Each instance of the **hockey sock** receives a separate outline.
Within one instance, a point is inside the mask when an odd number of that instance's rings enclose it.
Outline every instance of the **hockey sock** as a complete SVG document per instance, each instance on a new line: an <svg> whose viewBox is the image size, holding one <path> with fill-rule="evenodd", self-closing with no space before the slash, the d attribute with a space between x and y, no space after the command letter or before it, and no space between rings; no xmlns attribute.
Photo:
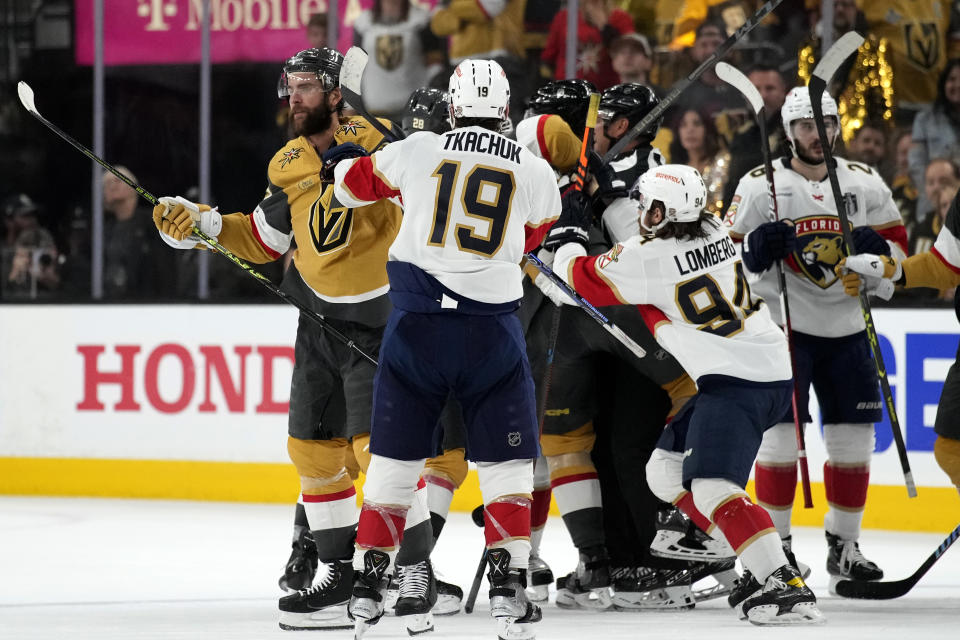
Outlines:
<svg viewBox="0 0 960 640"><path fill-rule="evenodd" d="M407 513L402 543L396 559L396 565L409 565L418 563L428 558L434 542L430 512L427 505L428 490L425 482L422 477L418 482L411 507Z"/></svg>
<svg viewBox="0 0 960 640"><path fill-rule="evenodd" d="M698 528L707 533L712 533L716 526L695 507L692 493L686 491L677 501L675 506L683 513L688 516Z"/></svg>
<svg viewBox="0 0 960 640"><path fill-rule="evenodd" d="M533 479L533 460L513 460L502 462L477 462L478 475L485 506L485 541L488 549L501 548L510 552L510 567L526 569L529 565L531 522L530 515L531 511Z"/></svg>
<svg viewBox="0 0 960 640"><path fill-rule="evenodd" d="M869 482L869 464L858 466L838 466L828 461L824 465L824 482L829 509L825 517L824 526L825 530L845 540L857 540L859 537Z"/></svg>
<svg viewBox="0 0 960 640"><path fill-rule="evenodd" d="M579 548L605 544L603 525L601 490L597 472L590 458L589 452L576 452L549 457L551 491L574 545Z"/></svg>
<svg viewBox="0 0 960 640"><path fill-rule="evenodd" d="M435 544L441 533L449 514L450 506L453 498L454 486L450 480L438 474L424 473L423 479L426 483L426 491L431 523L432 535Z"/></svg>
<svg viewBox="0 0 960 640"><path fill-rule="evenodd" d="M302 493L295 507L295 515L294 524L293 539L295 542L299 540L300 534L303 531L309 529L309 525L303 501Z"/></svg>
<svg viewBox="0 0 960 640"><path fill-rule="evenodd" d="M766 509L780 536L785 537L790 536L792 510L797 484L797 476L796 463L781 464L769 463L762 463L758 461L755 465L755 484L758 503Z"/></svg>
<svg viewBox="0 0 960 640"><path fill-rule="evenodd" d="M713 513L713 520L725 535L729 543L735 550L746 568L750 570L762 584L769 575L788 562L782 548L781 541L767 512L761 507L753 503L746 496L740 495L731 498L719 506Z"/></svg>
<svg viewBox="0 0 960 640"><path fill-rule="evenodd" d="M540 544L549 513L551 497L551 489L548 487L539 489L535 488L532 494L531 519L531 554L538 556Z"/></svg>

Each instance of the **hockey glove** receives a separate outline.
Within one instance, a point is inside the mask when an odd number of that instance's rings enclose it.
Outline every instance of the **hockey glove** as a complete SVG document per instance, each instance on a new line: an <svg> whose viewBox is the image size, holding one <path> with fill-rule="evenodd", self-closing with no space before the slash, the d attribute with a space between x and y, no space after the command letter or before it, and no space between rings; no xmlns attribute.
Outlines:
<svg viewBox="0 0 960 640"><path fill-rule="evenodd" d="M852 233L854 254L875 254L885 256L891 256L891 248L888 242L876 231L870 227L858 227L853 229Z"/></svg>
<svg viewBox="0 0 960 640"><path fill-rule="evenodd" d="M598 187L597 194L603 199L608 202L618 198L628 197L629 193L628 185L620 178L609 164L603 164L601 157L595 152L591 152L588 158L588 171L593 176L597 183Z"/></svg>
<svg viewBox="0 0 960 640"><path fill-rule="evenodd" d="M588 241L588 230L590 222L590 204L588 196L577 190L569 189L561 199L561 213L543 241L543 247L549 251L555 251L561 246L570 242L576 242L586 248Z"/></svg>
<svg viewBox="0 0 960 640"><path fill-rule="evenodd" d="M847 294L856 297L859 292L861 284L861 275L867 277L867 287L868 292L882 285L871 286L873 280L877 280L881 283L888 282L892 284L903 276L902 268L898 260L889 256L880 256L867 253L844 257L835 268L836 273L840 276ZM880 293L876 293L879 297L883 297Z"/></svg>
<svg viewBox="0 0 960 640"><path fill-rule="evenodd" d="M864 286L865 281L865 290L868 295L875 296L884 300L889 300L895 291L895 286L892 280L884 278L879 278L861 275L853 271L840 275L840 278L846 294L852 297L858 297L859 293Z"/></svg>
<svg viewBox="0 0 960 640"><path fill-rule="evenodd" d="M556 306L560 306L564 304L571 305L575 304L574 300L562 290L555 283L542 273L539 273L534 280L534 283L546 297L550 299Z"/></svg>
<svg viewBox="0 0 960 640"><path fill-rule="evenodd" d="M343 160L361 157L369 155L369 152L363 147L355 143L347 142L332 147L322 154L321 158L323 165L320 174L320 178L322 182L334 182L334 170L337 164Z"/></svg>
<svg viewBox="0 0 960 640"><path fill-rule="evenodd" d="M153 220L165 243L174 248L181 249L193 249L199 241L192 236L195 227L206 235L216 238L222 229L222 217L216 209L212 209L207 205L194 203L182 197L161 197L153 211Z"/></svg>
<svg viewBox="0 0 960 640"><path fill-rule="evenodd" d="M745 265L751 272L762 273L771 267L774 261L785 258L794 252L797 246L796 232L793 225L784 221L762 223L744 238L742 258Z"/></svg>

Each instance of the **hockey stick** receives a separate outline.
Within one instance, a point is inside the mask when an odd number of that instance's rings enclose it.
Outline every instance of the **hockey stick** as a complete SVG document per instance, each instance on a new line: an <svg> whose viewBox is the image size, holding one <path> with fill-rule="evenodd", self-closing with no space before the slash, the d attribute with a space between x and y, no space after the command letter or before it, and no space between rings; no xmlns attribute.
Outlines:
<svg viewBox="0 0 960 640"><path fill-rule="evenodd" d="M852 30L839 39L825 54L814 70L808 86L816 126L836 207L841 225L845 255L852 255L855 249L845 201L838 180L832 152L823 117L821 100L828 84L841 64L857 50L865 39ZM917 491L910 467L893 399L867 294L862 289L858 294L868 340L870 345L900 462L909 497L917 497Z"/></svg>
<svg viewBox="0 0 960 640"><path fill-rule="evenodd" d="M195 228L193 234L202 242L237 265L267 289L285 301L294 306L344 345L352 349L376 367L377 360L365 352L352 340L325 322L322 317L299 301L283 291L268 278L254 269L247 263L220 244L215 239ZM127 184L152 205L157 205L159 200L108 163L100 158L50 121L41 115L35 106L33 89L26 83L22 81L18 83L18 95L23 106L39 121L86 156Z"/></svg>
<svg viewBox="0 0 960 640"><path fill-rule="evenodd" d="M770 212L774 221L780 221L774 181L773 168L766 125L766 114L763 101L759 92L746 75L725 62L719 62L716 67L716 74L723 80L738 90L746 99L755 113L759 128L761 140L761 148L767 181ZM804 434L804 430L799 421L795 356L793 346L793 335L785 274L781 261L777 260L775 264L777 273L780 303L784 318L785 330L793 375L792 404L798 451L798 460L805 508L812 508L813 504Z"/></svg>
<svg viewBox="0 0 960 640"><path fill-rule="evenodd" d="M555 305L551 312L551 322L546 353L546 367L542 383L540 411L538 419L539 432L542 436L545 421L546 409L551 384L556 345L558 337L563 305ZM593 138L600 98L600 94L594 93L590 95L580 155L577 166L572 188L576 191L583 191L586 181L588 158L588 153L592 148Z"/></svg>
<svg viewBox="0 0 960 640"><path fill-rule="evenodd" d="M352 46L344 57L339 74L341 93L348 104L352 107L376 129L392 142L405 138L405 134L401 131L389 129L367 111L361 97L362 91L361 85L362 75L368 60L368 54L359 47Z"/></svg>
<svg viewBox="0 0 960 640"><path fill-rule="evenodd" d="M527 254L527 260L556 285L578 305L582 308L609 333L620 342L638 358L646 357L646 351L604 315L594 306L577 293L574 289L558 276L537 257L532 252Z"/></svg>
<svg viewBox="0 0 960 640"><path fill-rule="evenodd" d="M464 612L468 614L472 613L479 591L484 571L486 567L487 551L486 545L484 546L479 565L469 592L468 597L464 605ZM484 517L484 511L485 507L482 503L472 511L471 516L473 523L484 529L485 524Z"/></svg>
<svg viewBox="0 0 960 640"><path fill-rule="evenodd" d="M607 164L625 149L627 145L638 136L652 126L660 117L694 81L723 58L741 39L751 31L784 0L769 0L738 29L723 42L710 57L705 60L685 78L677 82L666 96L650 112L628 131L613 146L602 158L603 163Z"/></svg>
<svg viewBox="0 0 960 640"><path fill-rule="evenodd" d="M884 582L871 581L841 580L836 583L836 593L842 597L862 599L892 599L900 597L910 591L932 566L960 536L960 524L944 540L940 545L911 576L901 580Z"/></svg>

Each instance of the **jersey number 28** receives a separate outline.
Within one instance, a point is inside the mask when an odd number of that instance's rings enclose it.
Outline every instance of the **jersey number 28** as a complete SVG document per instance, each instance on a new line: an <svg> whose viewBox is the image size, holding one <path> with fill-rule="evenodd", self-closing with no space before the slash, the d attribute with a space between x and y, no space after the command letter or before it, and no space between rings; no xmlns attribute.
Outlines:
<svg viewBox="0 0 960 640"><path fill-rule="evenodd" d="M440 247L445 246L454 194L459 191L461 206L468 217L477 219L478 225L455 224L454 236L459 250L487 257L493 256L501 246L509 217L512 200L517 185L512 171L484 165L476 165L460 180L461 162L444 160L438 166L431 176L438 179L433 222L427 245Z"/></svg>

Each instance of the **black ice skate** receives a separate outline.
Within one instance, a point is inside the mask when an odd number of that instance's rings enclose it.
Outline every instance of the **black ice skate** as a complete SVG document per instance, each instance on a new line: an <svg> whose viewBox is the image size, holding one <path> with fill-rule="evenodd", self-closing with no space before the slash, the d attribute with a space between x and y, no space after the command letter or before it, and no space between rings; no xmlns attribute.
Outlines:
<svg viewBox="0 0 960 640"><path fill-rule="evenodd" d="M811 574L811 568L804 563L798 562L792 550L792 536L781 537L783 551L788 561L801 575L805 581Z"/></svg>
<svg viewBox="0 0 960 640"><path fill-rule="evenodd" d="M415 564L397 567L399 589L395 609L396 616L407 616L406 625L408 634L412 636L433 631L434 629L431 611L438 599L437 585L432 566L428 559Z"/></svg>
<svg viewBox="0 0 960 640"><path fill-rule="evenodd" d="M692 609L695 605L695 598L691 588L691 574L685 569L665 569L645 567L618 567L612 571L612 604L615 609L624 611L639 610L679 610Z"/></svg>
<svg viewBox="0 0 960 640"><path fill-rule="evenodd" d="M297 527L299 531L292 544L292 551L285 567L284 573L279 580L279 585L282 590L289 594L309 588L313 582L318 566L317 550L311 532L306 527Z"/></svg>
<svg viewBox="0 0 960 640"><path fill-rule="evenodd" d="M364 567L362 571L355 572L353 590L349 603L348 611L350 616L355 622L355 636L358 640L367 630L371 626L377 623L383 615L388 578L387 573L390 563L388 554L375 550L367 550L364 555Z"/></svg>
<svg viewBox="0 0 960 640"><path fill-rule="evenodd" d="M437 601L432 610L433 615L438 616L445 616L454 615L460 612L463 599L463 590L457 585L438 579L436 580L438 597Z"/></svg>
<svg viewBox="0 0 960 640"><path fill-rule="evenodd" d="M529 602L525 593L526 581L526 571L521 569L513 569L509 567L510 553L504 549L492 549L487 552L490 609L493 617L497 620L499 640L532 640L535 636L532 624L541 621L542 613L539 607Z"/></svg>
<svg viewBox="0 0 960 640"><path fill-rule="evenodd" d="M679 509L659 510L657 517L657 533L650 547L651 554L661 557L686 560L696 560L710 562L721 562L736 558L735 552L722 537L714 538L701 530L678 510Z"/></svg>
<svg viewBox="0 0 960 640"><path fill-rule="evenodd" d="M741 577L735 569L736 563L735 558L724 561L713 562L699 561L689 562L687 570L690 575L690 580L695 600L699 602L726 596L732 593ZM709 578L714 582L701 585L697 585L698 581Z"/></svg>
<svg viewBox="0 0 960 640"><path fill-rule="evenodd" d="M353 577L353 570L350 562L335 561L320 565L319 572L320 576L316 584L309 588L281 598L279 602L280 617L279 626L286 630L325 629L350 629L354 626L348 617L346 609L351 596Z"/></svg>
<svg viewBox="0 0 960 640"><path fill-rule="evenodd" d="M606 609L611 606L609 560L606 549L601 546L583 548L579 554L579 561L577 570L558 580L556 602L557 606L563 608Z"/></svg>
<svg viewBox="0 0 960 640"><path fill-rule="evenodd" d="M549 587L554 581L554 576L549 566L539 556L531 555L529 561L528 575L530 584L527 589L527 593L530 600L536 602L543 602L548 600L549 596Z"/></svg>
<svg viewBox="0 0 960 640"><path fill-rule="evenodd" d="M727 600L730 607L734 609L740 619L746 620L747 616L743 611L743 605L745 601L752 597L761 593L762 587L753 575L749 570L744 570L742 575L735 585Z"/></svg>
<svg viewBox="0 0 960 640"><path fill-rule="evenodd" d="M831 594L836 595L836 583L844 579L868 581L882 579L885 573L873 562L865 558L859 549L858 543L853 540L844 540L837 536L825 531L828 547L828 554L826 564L827 571L830 575L829 590Z"/></svg>
<svg viewBox="0 0 960 640"><path fill-rule="evenodd" d="M781 567L768 577L760 594L747 599L742 606L743 612L751 623L759 626L778 625L811 624L823 623L825 619L816 604L816 598L812 591L807 587L799 573L792 565L787 564Z"/></svg>

